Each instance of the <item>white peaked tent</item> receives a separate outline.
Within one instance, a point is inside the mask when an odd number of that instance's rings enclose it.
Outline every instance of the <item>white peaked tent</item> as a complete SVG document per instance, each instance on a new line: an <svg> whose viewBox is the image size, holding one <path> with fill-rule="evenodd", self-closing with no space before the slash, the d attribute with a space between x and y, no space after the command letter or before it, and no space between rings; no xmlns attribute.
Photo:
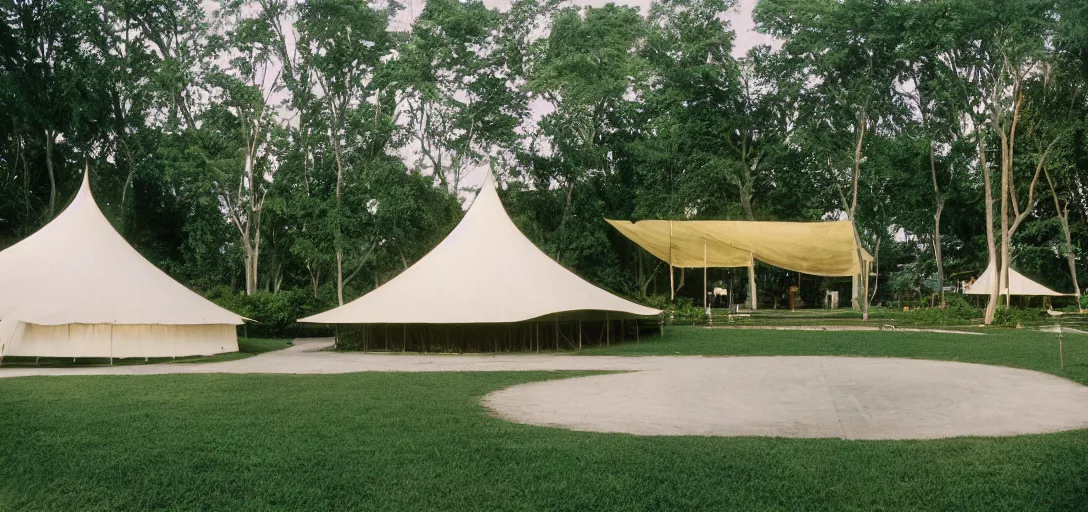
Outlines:
<svg viewBox="0 0 1088 512"><path fill-rule="evenodd" d="M141 256L117 233L98 208L85 175L81 188L69 207L47 225L29 237L0 253L0 356L73 357L169 357L211 354L238 351L236 325L243 323L241 317L209 301L172 279Z"/></svg>
<svg viewBox="0 0 1088 512"><path fill-rule="evenodd" d="M381 287L343 306L305 318L299 322L338 324L478 324L511 323L562 315L584 319L627 319L657 315L662 312L623 299L592 285L563 267L542 252L517 229L504 209L489 174L471 207L462 220L442 242L414 265Z"/></svg>
<svg viewBox="0 0 1088 512"><path fill-rule="evenodd" d="M1024 276L1012 268L1009 268L1009 285L1008 290L1001 290L999 295L1034 296L1063 296L1068 294L1058 293ZM997 278L998 274L995 270L994 265L990 265L973 284L964 284L964 294L975 295L989 295L991 291L992 280Z"/></svg>

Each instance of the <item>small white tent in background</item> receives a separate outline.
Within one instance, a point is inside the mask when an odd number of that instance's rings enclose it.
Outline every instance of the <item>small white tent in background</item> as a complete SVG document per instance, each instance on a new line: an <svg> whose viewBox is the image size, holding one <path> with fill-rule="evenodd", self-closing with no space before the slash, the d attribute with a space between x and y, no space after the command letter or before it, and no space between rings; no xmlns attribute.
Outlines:
<svg viewBox="0 0 1088 512"><path fill-rule="evenodd" d="M1056 292L1024 276L1010 267L1009 272L1009 285L1007 290L1000 290L1000 295L1027 296L1062 296L1069 295ZM990 265L973 283L963 283L963 293L970 295L989 295L991 291L992 279L998 278L994 265Z"/></svg>
<svg viewBox="0 0 1088 512"><path fill-rule="evenodd" d="M631 302L592 285L557 263L539 249L518 230L505 211L489 174L471 207L460 222L444 240L415 264L384 285L343 306L298 321L302 322L336 324L508 324L520 322L553 322L571 319L602 322L657 316L661 311Z"/></svg>
<svg viewBox="0 0 1088 512"><path fill-rule="evenodd" d="M69 207L47 225L29 237L0 253L0 356L125 358L130 357L170 357L211 354L238 351L236 325L243 323L241 317L211 302L180 284L142 257L115 231L98 207L90 190L89 177L85 174L81 188Z"/></svg>

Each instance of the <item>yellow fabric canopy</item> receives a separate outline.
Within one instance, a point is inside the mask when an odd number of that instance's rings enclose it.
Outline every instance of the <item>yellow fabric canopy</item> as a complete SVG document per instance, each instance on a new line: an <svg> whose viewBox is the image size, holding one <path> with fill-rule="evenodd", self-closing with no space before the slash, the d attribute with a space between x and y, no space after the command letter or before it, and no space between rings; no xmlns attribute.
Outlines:
<svg viewBox="0 0 1088 512"><path fill-rule="evenodd" d="M658 258L682 268L723 267L748 267L754 259L785 269L819 276L848 276L861 274L852 224L848 221L808 222L709 221L644 220L635 223L605 219L614 228ZM864 261L871 262L873 257L861 248Z"/></svg>

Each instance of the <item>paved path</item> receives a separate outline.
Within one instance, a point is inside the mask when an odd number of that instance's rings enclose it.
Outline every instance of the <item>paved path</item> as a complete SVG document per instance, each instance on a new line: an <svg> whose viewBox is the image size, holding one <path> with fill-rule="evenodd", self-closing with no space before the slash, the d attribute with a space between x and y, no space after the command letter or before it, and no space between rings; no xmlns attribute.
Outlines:
<svg viewBox="0 0 1088 512"><path fill-rule="evenodd" d="M589 431L655 435L756 436L863 439L927 439L966 436L1002 436L1088 428L1088 387L1048 374L1011 368L965 363L903 359L806 356L778 356L774 357L729 357L663 361L660 368L641 372L584 377L523 384L492 393L483 401L494 413L512 421Z"/></svg>
<svg viewBox="0 0 1088 512"><path fill-rule="evenodd" d="M330 374L369 371L423 372L447 371L613 370L630 372L517 385L488 395L483 401L494 413L513 421L591 431L657 435L742 435L863 439L923 439L972 435L997 436L1088 428L1088 387L1051 375L1018 369L963 363L885 358L813 357L592 356L519 354L505 355L392 355L322 351L332 340L297 340L293 347L235 361L199 364L164 364L83 368L0 368L0 378L25 376L132 375L210 373Z"/></svg>

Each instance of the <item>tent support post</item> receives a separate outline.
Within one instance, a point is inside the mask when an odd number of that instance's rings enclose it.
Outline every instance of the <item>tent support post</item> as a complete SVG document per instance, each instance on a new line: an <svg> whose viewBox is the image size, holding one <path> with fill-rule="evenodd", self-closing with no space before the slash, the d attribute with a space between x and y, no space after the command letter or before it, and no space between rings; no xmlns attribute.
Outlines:
<svg viewBox="0 0 1088 512"><path fill-rule="evenodd" d="M633 319L633 324L636 335L636 344L640 344L640 328L639 321L636 317L636 319Z"/></svg>
<svg viewBox="0 0 1088 512"><path fill-rule="evenodd" d="M610 346L610 327L609 314L607 311L605 314L605 328L606 342L606 346Z"/></svg>
<svg viewBox="0 0 1088 512"><path fill-rule="evenodd" d="M1063 334L1061 325L1059 323L1058 328L1059 354L1060 360L1060 365L1063 370L1064 368L1064 361L1063 338Z"/></svg>
<svg viewBox="0 0 1088 512"><path fill-rule="evenodd" d="M709 318L710 308L708 298L708 279L707 256L707 247L704 242L704 291L703 295L704 303L704 308Z"/></svg>
<svg viewBox="0 0 1088 512"><path fill-rule="evenodd" d="M671 219L669 225L669 261L670 293L670 301L675 301L675 292L673 264L672 250L673 242L672 244L673 226Z"/></svg>
<svg viewBox="0 0 1088 512"><path fill-rule="evenodd" d="M754 258L748 266L749 294L749 308L753 311L757 309L757 295L754 265Z"/></svg>
<svg viewBox="0 0 1088 512"><path fill-rule="evenodd" d="M578 350L581 351L582 349L582 324L580 320L579 320L577 324L578 332ZM3 360L1 359L0 359L1 362Z"/></svg>
<svg viewBox="0 0 1088 512"><path fill-rule="evenodd" d="M862 304L861 304L863 320L868 320L869 289L870 269L870 262L863 262L864 273L862 282L863 290Z"/></svg>

